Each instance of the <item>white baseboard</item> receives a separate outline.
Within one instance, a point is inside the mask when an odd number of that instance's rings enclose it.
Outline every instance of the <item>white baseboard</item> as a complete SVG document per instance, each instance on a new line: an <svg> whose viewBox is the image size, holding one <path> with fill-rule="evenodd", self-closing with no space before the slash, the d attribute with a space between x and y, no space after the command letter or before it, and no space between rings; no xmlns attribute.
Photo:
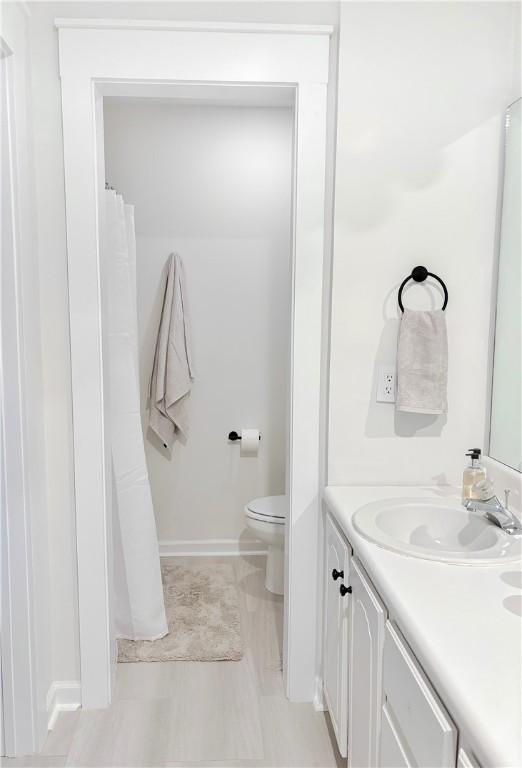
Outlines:
<svg viewBox="0 0 522 768"><path fill-rule="evenodd" d="M326 711L327 709L323 691L323 682L321 678L317 677L315 684L315 691L313 699L313 706L316 711Z"/></svg>
<svg viewBox="0 0 522 768"><path fill-rule="evenodd" d="M74 711L81 706L81 683L78 681L54 681L49 688L46 701L48 718L48 731L53 729L60 712L65 711Z"/></svg>
<svg viewBox="0 0 522 768"><path fill-rule="evenodd" d="M165 540L159 541L159 549L160 557L185 556L218 556L261 555L266 554L267 550L264 543L254 539L250 540L226 539L205 539L201 540Z"/></svg>

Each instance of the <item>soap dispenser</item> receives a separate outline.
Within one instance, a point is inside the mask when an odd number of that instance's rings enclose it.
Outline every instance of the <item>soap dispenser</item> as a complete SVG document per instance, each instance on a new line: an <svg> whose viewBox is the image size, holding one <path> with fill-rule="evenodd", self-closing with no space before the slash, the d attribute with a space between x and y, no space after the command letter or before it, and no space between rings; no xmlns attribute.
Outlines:
<svg viewBox="0 0 522 768"><path fill-rule="evenodd" d="M486 479L486 472L484 466L480 463L481 449L473 448L465 455L471 458L470 464L465 469L463 474L462 493L462 499L463 503L469 499L476 499L480 498L480 491L474 486L482 481Z"/></svg>

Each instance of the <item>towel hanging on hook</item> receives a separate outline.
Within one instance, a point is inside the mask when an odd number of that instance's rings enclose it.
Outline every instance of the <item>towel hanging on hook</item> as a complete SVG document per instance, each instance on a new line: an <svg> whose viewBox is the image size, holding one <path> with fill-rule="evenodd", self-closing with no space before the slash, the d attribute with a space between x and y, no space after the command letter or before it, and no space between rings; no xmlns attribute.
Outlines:
<svg viewBox="0 0 522 768"><path fill-rule="evenodd" d="M439 276L433 273L428 271L426 267L422 266L415 266L412 271L411 274L406 277L401 284L398 293L398 304L402 312L404 312L404 307L402 301L402 293L403 289L409 280L412 279L416 282L421 282L425 281L427 277L432 277L440 283L444 293L444 300L442 308L443 312L445 310L448 302L448 292L445 284Z"/></svg>

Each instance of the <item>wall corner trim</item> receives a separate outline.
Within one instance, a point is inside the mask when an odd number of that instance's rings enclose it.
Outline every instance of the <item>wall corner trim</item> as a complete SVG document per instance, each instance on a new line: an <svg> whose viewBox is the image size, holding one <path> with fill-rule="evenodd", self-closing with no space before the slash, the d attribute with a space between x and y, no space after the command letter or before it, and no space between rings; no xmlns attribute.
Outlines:
<svg viewBox="0 0 522 768"><path fill-rule="evenodd" d="M78 681L53 681L50 686L48 691L46 700L48 720L48 731L53 729L60 712L67 711L74 711L81 707L81 683Z"/></svg>

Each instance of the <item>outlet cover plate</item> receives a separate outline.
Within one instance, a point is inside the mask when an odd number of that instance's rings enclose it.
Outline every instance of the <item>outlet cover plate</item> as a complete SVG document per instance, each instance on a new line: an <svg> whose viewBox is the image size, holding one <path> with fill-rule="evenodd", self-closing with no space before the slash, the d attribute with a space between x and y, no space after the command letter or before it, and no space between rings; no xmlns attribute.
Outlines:
<svg viewBox="0 0 522 768"><path fill-rule="evenodd" d="M386 403L395 403L396 399L396 368L394 364L387 365L380 365L378 369L377 390L376 401Z"/></svg>

